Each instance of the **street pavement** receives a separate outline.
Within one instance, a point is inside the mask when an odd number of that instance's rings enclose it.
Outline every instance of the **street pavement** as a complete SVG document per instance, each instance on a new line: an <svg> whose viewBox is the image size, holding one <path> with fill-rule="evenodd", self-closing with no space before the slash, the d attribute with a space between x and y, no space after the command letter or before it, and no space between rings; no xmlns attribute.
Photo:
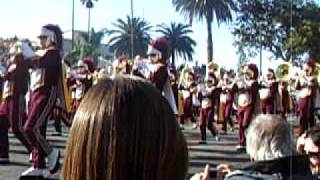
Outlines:
<svg viewBox="0 0 320 180"><path fill-rule="evenodd" d="M193 130L189 124L183 131L188 143L189 153L189 163L188 178L192 175L197 172L202 172L206 164L210 164L211 174L215 177L217 172L215 169L217 165L221 163L225 163L235 165L244 163L249 162L249 156L244 152L240 152L235 149L238 141L238 131L230 132L229 130L228 134L220 134L220 141L216 141L210 134L207 130L208 144L202 145L198 144L200 137L200 132L199 128ZM11 132L9 135L10 143L10 157L11 163L8 165L0 165L0 180L15 180L19 179L19 175L25 170L30 167L29 156L26 150L21 144L14 136ZM49 123L47 131L47 138L52 146L61 150L62 155L60 160L61 164L63 162L64 152L65 147L68 133L68 129L63 128L63 136L53 136L54 129L51 123ZM58 173L52 175L48 172L45 173L45 179L54 180L59 179L60 170Z"/></svg>

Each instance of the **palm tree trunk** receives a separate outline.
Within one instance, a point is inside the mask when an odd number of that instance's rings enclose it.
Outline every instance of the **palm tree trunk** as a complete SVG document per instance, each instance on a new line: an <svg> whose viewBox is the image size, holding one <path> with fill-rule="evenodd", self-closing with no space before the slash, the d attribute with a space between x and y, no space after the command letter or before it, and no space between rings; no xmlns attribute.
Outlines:
<svg viewBox="0 0 320 180"><path fill-rule="evenodd" d="M172 49L171 60L172 60L171 63L172 67L175 67L175 51L176 50Z"/></svg>
<svg viewBox="0 0 320 180"><path fill-rule="evenodd" d="M207 31L208 35L207 44L208 62L211 62L213 59L213 47L212 32L212 20L209 20L211 19L207 17L206 19L207 25Z"/></svg>

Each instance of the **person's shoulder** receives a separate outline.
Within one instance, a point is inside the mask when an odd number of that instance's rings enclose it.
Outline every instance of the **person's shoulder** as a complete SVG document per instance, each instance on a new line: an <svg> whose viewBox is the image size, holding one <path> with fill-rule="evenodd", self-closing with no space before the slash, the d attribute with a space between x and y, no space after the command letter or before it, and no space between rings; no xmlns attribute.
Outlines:
<svg viewBox="0 0 320 180"><path fill-rule="evenodd" d="M54 48L48 48L45 53L45 55L58 57L62 57L60 55L60 51L58 49Z"/></svg>
<svg viewBox="0 0 320 180"><path fill-rule="evenodd" d="M254 180L258 179L263 180L279 180L283 179L281 175L282 174L263 174L259 172L255 171L247 171L241 170L238 170L234 171L225 178L225 180Z"/></svg>
<svg viewBox="0 0 320 180"><path fill-rule="evenodd" d="M161 72L168 72L167 66L161 63L159 63L155 65L155 67L156 71Z"/></svg>

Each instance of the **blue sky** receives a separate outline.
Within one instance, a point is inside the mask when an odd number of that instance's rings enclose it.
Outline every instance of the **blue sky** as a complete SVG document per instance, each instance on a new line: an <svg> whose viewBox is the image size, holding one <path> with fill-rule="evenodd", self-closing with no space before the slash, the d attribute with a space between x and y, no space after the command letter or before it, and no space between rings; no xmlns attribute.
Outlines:
<svg viewBox="0 0 320 180"><path fill-rule="evenodd" d="M48 23L58 24L64 32L71 30L71 20L72 0L7 0L0 5L0 21L1 25L0 32L0 37L8 37L16 35L19 37L35 38L41 26ZM134 15L143 17L153 25L174 22L189 23L180 13L175 12L170 0L134 0ZM100 0L94 3L94 7L91 12L91 26L97 30L104 28L112 28L111 23L118 18L123 18L130 13L130 0ZM214 59L219 65L233 68L237 66L238 57L236 54L236 48L232 45L233 39L228 25L223 24L219 26L214 22L213 27L214 55ZM194 32L191 36L196 40L197 44L195 50L194 59L201 63L205 63L207 58L206 46L207 36L206 27L205 23L199 22L194 22L192 28ZM75 0L75 29L87 31L88 10L80 3L80 0ZM153 37L159 37L159 34L153 33ZM251 60L258 63L258 57ZM265 61L264 64L268 63L270 66L270 63ZM70 33L65 35L70 37Z"/></svg>

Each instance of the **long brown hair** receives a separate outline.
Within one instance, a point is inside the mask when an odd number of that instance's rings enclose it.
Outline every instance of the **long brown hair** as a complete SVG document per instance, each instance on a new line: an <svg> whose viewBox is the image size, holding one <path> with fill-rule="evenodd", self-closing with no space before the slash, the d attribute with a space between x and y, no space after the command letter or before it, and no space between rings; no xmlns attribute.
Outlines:
<svg viewBox="0 0 320 180"><path fill-rule="evenodd" d="M61 178L65 180L95 180L99 179L112 180L166 180L171 179L180 180L184 179L187 171L188 161L188 154L186 142L180 130L174 115L168 103L152 85L140 79L121 76L111 80L109 79L103 80L91 89L84 98L75 116L71 130L65 155L63 168Z"/></svg>

